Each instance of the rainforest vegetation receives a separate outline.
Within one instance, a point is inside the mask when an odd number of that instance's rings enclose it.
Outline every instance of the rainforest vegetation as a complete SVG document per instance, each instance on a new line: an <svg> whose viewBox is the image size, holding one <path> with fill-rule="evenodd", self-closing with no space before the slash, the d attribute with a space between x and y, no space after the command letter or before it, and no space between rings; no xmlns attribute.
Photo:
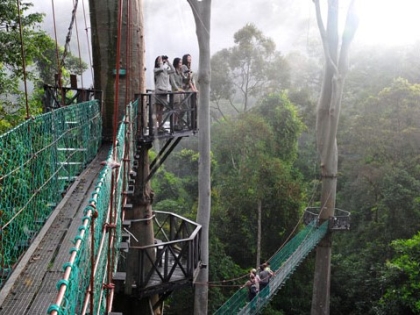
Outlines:
<svg viewBox="0 0 420 315"><path fill-rule="evenodd" d="M247 24L234 34L235 44L213 54L211 91L212 121L212 208L210 230L210 281L209 312L214 311L246 281L241 277L256 266L258 205L261 205L261 262L269 259L302 225L301 218L306 207L318 206L320 178L315 140L315 109L321 87L322 59L320 48L305 52L295 51L284 54L254 24ZM394 48L364 46L352 49L349 70L344 91L338 136L339 160L337 207L351 212L351 230L334 234L331 286L331 314L339 315L394 314L420 314L420 277L419 273L420 231L420 73L419 42L409 46ZM197 210L197 171L198 167L197 138L193 137L181 143L152 181L155 194L154 209L171 211L194 220ZM0 68L0 131L4 132L26 119L22 93L19 85L22 75L15 21L6 12L11 1L5 1L0 7L0 50L2 57ZM29 76L35 87L30 105L33 113L42 113L39 87L50 80L55 66L44 49L55 50L50 38L35 26L43 17L34 13L23 20L29 31L25 36ZM300 266L263 313L272 315L308 315L311 305L314 259L312 254ZM175 293L168 303L166 314L190 314L193 296L190 290ZM75 62L73 71L82 71ZM224 282L236 278L241 280Z"/></svg>

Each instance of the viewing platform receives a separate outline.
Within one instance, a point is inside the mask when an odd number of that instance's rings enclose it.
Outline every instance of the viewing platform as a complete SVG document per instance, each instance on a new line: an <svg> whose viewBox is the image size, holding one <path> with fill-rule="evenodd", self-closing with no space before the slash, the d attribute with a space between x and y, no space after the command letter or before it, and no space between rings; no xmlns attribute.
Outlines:
<svg viewBox="0 0 420 315"><path fill-rule="evenodd" d="M350 230L350 212L341 209L335 208L335 215L329 218L329 222L328 229L334 231L343 231ZM303 220L306 226L311 223L315 220L318 220L320 211L320 207L309 207L305 209L305 211Z"/></svg>
<svg viewBox="0 0 420 315"><path fill-rule="evenodd" d="M143 128L139 127L138 137L138 141L143 142L151 142L157 139L184 137L192 135L198 132L197 119L197 92L178 92L156 93L152 90L148 90L147 93L138 94L139 104L138 126L143 126ZM159 120L160 114L162 118Z"/></svg>
<svg viewBox="0 0 420 315"><path fill-rule="evenodd" d="M154 211L153 218L155 237L155 244L144 246L134 246L130 245L131 233L125 234L125 239L121 242L120 250L134 254L139 262L139 269L134 272L136 276L135 280L135 284L132 288L132 295L138 298L158 294L164 296L181 287L192 284L200 268L205 267L201 265L201 225L173 213L160 211ZM115 284L115 293L124 292L126 269L123 257L119 265L118 271L114 273L113 280ZM131 222L126 220L123 225L129 226Z"/></svg>

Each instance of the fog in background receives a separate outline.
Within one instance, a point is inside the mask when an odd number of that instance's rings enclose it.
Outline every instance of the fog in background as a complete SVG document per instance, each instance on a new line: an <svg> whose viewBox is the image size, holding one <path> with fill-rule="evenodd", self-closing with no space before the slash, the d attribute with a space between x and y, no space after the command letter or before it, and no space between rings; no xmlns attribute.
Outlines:
<svg viewBox="0 0 420 315"><path fill-rule="evenodd" d="M80 54L84 62L88 65L88 69L84 73L82 78L78 77L78 87L89 88L93 87L93 71L90 59L91 51L91 36L89 9L89 4L88 0L79 0L76 13L77 31L76 30L76 23L73 25L69 51L77 58L79 55L79 47L80 49ZM56 37L59 46L64 47L72 17L73 1L69 0L55 0L51 1L39 0L31 0L34 6L33 11L45 14L44 21L41 28L49 34L54 39ZM55 25L54 22L54 14L55 16ZM54 4L54 11L53 8L53 2Z"/></svg>
<svg viewBox="0 0 420 315"><path fill-rule="evenodd" d="M264 35L273 39L276 43L277 49L284 54L297 45L301 47L305 44L308 36L319 36L315 25L314 6L311 0L279 0L240 1L212 0L211 37L211 55L224 48L228 48L234 46L233 37L234 33L249 23L253 23ZM154 61L158 55L168 55L172 63L174 57L181 57L186 53L192 54L192 69L197 72L199 52L195 28L195 24L191 8L186 0L144 0L145 17L145 25L147 80L148 85L152 84Z"/></svg>
<svg viewBox="0 0 420 315"><path fill-rule="evenodd" d="M319 32L316 24L314 4L311 0L258 0L250 1L230 0L212 0L211 39L211 55L224 48L228 48L234 45L233 34L248 23L252 23L267 36L274 40L278 51L285 55L293 50L308 52L315 48L322 53ZM192 69L197 73L199 53L194 20L191 8L186 0L143 0L144 6L146 57L146 88L153 88L153 70L155 58L159 55L168 55L171 61L187 53L192 55ZM361 22L354 41L352 50L368 45L393 44L400 39L405 39L405 44L412 43L420 38L420 20L414 7L419 0L358 0L362 6ZM83 87L91 87L93 81L89 53L90 41L89 0L79 0L77 15L78 32L73 28L70 50L76 57L81 52L83 60L90 66L83 76ZM55 9L57 40L60 46L64 46L72 15L73 1L67 0L53 0ZM46 14L42 28L54 38L54 30L52 1L33 0L34 10ZM348 1L342 1L341 7L347 8ZM344 23L345 15L339 19Z"/></svg>
<svg viewBox="0 0 420 315"><path fill-rule="evenodd" d="M234 45L233 34L248 23L252 23L267 36L272 38L277 43L277 50L285 53L298 43L302 45L306 40L311 26L314 33L314 16L313 3L308 0L301 1L291 0L264 0L248 2L238 1L212 0L211 54ZM145 37L146 45L146 80L147 88L153 88L153 70L155 58L159 55L168 55L172 63L174 57L181 57L188 52L193 57L192 68L196 73L198 66L199 51L195 29L195 24L191 8L186 0L144 0ZM79 0L77 14L78 33L73 26L70 48L71 53L78 57L80 47L83 60L88 64L89 68L83 75L83 87L90 87L92 83L91 65L89 60L90 28L88 0ZM73 7L73 1L65 0L54 0L57 40L60 46L64 46L71 19ZM42 28L55 39L52 2L41 0L33 0L34 11L46 14ZM81 81L79 77L78 82L81 87ZM83 14L83 4L85 9ZM311 22L307 22L310 17Z"/></svg>

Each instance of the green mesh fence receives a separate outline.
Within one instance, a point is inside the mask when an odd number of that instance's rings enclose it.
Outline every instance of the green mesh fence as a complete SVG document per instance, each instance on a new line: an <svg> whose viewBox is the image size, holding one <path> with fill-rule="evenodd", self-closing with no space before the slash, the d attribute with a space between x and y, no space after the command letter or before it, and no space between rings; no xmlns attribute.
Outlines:
<svg viewBox="0 0 420 315"><path fill-rule="evenodd" d="M84 211L84 216L78 232L74 239L74 246L70 253L69 263L64 264L65 277L57 283L58 295L55 303L50 305L47 313L53 315L57 314L64 315L80 314L84 311L95 314L105 314L108 290L106 284L112 282L107 276L116 271L119 252L118 248L121 238L121 208L124 203L123 196L128 187L128 178L129 170L133 168L132 161L133 151L135 147L136 121L138 106L136 102L127 106L126 115L118 130L116 143L109 153L106 162L98 177L95 189ZM113 248L109 251L108 239L112 239ZM95 257L95 265L92 269L91 257ZM111 259L107 259L109 252L113 253Z"/></svg>
<svg viewBox="0 0 420 315"><path fill-rule="evenodd" d="M90 101L58 109L26 121L8 132L0 136L0 283L1 287L9 276L15 264L28 247L62 197L64 192L71 182L84 168L86 164L95 157L101 141L101 121L99 105L97 101Z"/></svg>
<svg viewBox="0 0 420 315"><path fill-rule="evenodd" d="M296 268L323 237L326 233L328 228L328 222L324 222L320 227L316 227L315 221L300 232L270 259L270 264L274 274L270 281L268 286L263 290L250 302L248 302L248 288L243 288L239 290L213 314L217 315L250 314L257 314L265 306L281 287L287 279L293 272Z"/></svg>

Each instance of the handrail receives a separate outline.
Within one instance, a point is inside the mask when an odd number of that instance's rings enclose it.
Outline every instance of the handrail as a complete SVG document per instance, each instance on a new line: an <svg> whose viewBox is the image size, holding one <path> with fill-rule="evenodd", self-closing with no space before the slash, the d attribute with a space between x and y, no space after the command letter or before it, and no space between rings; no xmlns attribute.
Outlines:
<svg viewBox="0 0 420 315"><path fill-rule="evenodd" d="M278 291L285 281L293 272L298 265L316 245L320 241L327 231L328 222L324 222L321 226L317 226L316 220L301 231L280 250L271 260L271 266L275 274L270 281L269 285L255 297L252 301L248 303L247 290L243 288L239 290L214 313L214 315L247 314L257 314L267 304L272 296Z"/></svg>

